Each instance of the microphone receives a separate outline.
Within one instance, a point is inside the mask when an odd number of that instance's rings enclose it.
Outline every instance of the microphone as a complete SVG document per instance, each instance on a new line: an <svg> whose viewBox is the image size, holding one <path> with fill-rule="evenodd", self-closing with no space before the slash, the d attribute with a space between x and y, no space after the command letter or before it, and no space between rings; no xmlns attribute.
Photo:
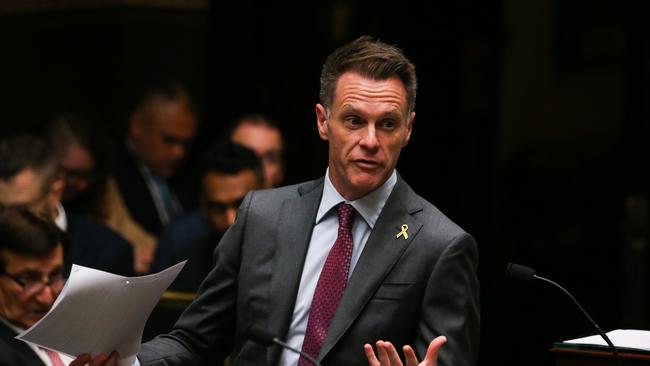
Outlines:
<svg viewBox="0 0 650 366"><path fill-rule="evenodd" d="M521 283L526 283L530 282L534 279L540 280L550 284L560 289L572 300L582 313L605 341L612 351L617 364L622 364L616 347L593 319L581 305L568 291L558 284L546 278L537 275L534 269L515 263L508 263L506 270L506 277Z"/></svg>
<svg viewBox="0 0 650 366"><path fill-rule="evenodd" d="M278 338L271 332L266 329L259 326L251 323L247 327L245 331L245 335L250 339L266 347L271 346L275 344L280 346L291 351L300 355L307 359L310 363L316 366L322 366L314 358L307 354L297 349L290 346Z"/></svg>

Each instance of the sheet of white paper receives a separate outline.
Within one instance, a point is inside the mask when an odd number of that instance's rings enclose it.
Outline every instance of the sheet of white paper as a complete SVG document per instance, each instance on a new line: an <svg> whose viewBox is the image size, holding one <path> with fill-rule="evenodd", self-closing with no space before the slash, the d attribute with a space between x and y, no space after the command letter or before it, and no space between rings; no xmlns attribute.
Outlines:
<svg viewBox="0 0 650 366"><path fill-rule="evenodd" d="M162 294L176 277L185 264L184 261L158 273L139 277L126 277L73 264L70 276L56 301L50 311L34 325L16 337L22 340L75 357L83 353L97 354L110 352L116 350L121 355L120 365L130 365L140 349L141 338L146 321L159 300Z"/></svg>
<svg viewBox="0 0 650 366"><path fill-rule="evenodd" d="M650 351L650 331L644 330L620 329L608 332L607 335L616 347L623 347ZM591 336L564 341L564 343L569 343L582 344L607 346L607 345L603 338L599 334Z"/></svg>

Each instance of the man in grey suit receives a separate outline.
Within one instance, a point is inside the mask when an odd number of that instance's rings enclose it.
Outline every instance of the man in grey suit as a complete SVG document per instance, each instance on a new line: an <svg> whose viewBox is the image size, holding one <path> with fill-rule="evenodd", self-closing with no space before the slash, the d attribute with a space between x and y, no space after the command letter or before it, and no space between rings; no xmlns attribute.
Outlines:
<svg viewBox="0 0 650 366"><path fill-rule="evenodd" d="M236 222L224 236L214 254L214 267L201 286L197 299L191 304L170 333L143 345L138 358L141 365L202 365L205 359L220 359L233 352L233 365L309 365L306 359L278 348L264 348L247 337L246 328L252 324L265 328L292 346L312 355L323 365L402 365L394 345L404 348L406 365L414 365L424 356L423 365L472 365L476 363L479 341L479 316L476 243L473 238L413 191L395 170L401 150L409 141L413 127L416 81L414 67L399 49L368 37L362 37L334 51L326 60L321 75L320 104L316 105L318 135L329 144L328 168L324 177L310 182L276 189L250 192L241 205ZM91 357L85 355L77 361L88 361ZM376 341L377 352L370 346Z"/></svg>

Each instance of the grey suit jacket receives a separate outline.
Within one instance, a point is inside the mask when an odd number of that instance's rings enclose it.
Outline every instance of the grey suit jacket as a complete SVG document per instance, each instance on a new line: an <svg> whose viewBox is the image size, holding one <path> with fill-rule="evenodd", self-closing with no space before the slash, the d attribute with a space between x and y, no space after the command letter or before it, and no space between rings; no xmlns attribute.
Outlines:
<svg viewBox="0 0 650 366"><path fill-rule="evenodd" d="M474 239L413 191L400 177L377 221L351 277L322 347L319 359L323 365L367 365L362 345L379 340L389 340L398 347L407 344L414 345L419 357L423 357L429 342L440 334L448 338L439 355L439 366L475 365L479 344L479 290L476 272L478 257ZM198 297L183 314L171 332L143 345L139 358L143 365L196 365L213 364L201 358L219 359L235 349L234 365L277 365L282 351L278 347L265 348L247 339L243 331L251 323L261 326L284 338L289 328L304 262L323 188L323 178L307 183L270 190L250 192L241 205L236 222L223 237L214 254L215 266L201 286ZM404 223L408 225L408 239L395 237Z"/></svg>

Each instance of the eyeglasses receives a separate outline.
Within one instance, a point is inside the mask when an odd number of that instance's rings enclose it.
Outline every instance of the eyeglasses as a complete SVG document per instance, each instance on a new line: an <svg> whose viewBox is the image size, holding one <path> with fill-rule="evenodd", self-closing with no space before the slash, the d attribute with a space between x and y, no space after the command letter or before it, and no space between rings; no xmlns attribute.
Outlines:
<svg viewBox="0 0 650 366"><path fill-rule="evenodd" d="M0 276L4 276L9 278L22 287L22 291L25 296L30 296L39 293L48 285L52 290L57 291L61 289L64 282L63 268L59 267L48 274L46 279L44 282L44 274L34 272L16 275L10 274L3 271Z"/></svg>

